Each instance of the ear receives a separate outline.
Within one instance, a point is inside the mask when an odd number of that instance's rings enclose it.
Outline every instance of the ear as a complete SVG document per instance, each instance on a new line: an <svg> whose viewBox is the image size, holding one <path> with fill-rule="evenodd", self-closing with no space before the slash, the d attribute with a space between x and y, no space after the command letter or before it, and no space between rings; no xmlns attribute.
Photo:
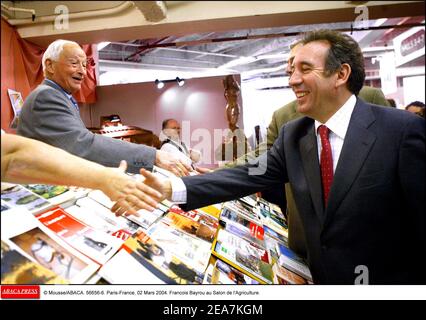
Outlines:
<svg viewBox="0 0 426 320"><path fill-rule="evenodd" d="M45 69L48 74L52 74L54 73L54 69L53 62L51 59L46 59L45 64Z"/></svg>
<svg viewBox="0 0 426 320"><path fill-rule="evenodd" d="M345 63L343 64L342 64L340 69L337 74L336 85L337 86L346 85L347 82L351 73L351 68L349 64Z"/></svg>

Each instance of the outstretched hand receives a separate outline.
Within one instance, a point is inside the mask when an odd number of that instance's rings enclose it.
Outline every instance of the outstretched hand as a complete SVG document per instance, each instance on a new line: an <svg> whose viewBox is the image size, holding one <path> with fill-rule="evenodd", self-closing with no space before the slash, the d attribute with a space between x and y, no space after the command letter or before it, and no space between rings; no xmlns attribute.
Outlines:
<svg viewBox="0 0 426 320"><path fill-rule="evenodd" d="M172 195L172 189L171 184L169 179L161 179L155 175L148 171L144 169L140 169L140 174L145 177L144 184L153 189L154 189L160 193L161 193L161 200L168 199L170 200Z"/></svg>
<svg viewBox="0 0 426 320"><path fill-rule="evenodd" d="M145 184L140 180L135 179L125 173L128 164L123 159L118 168L106 168L105 173L105 178L100 185L100 189L113 201L116 201L111 210L118 216L121 215L134 215L138 216L140 215L136 212L141 209L152 211L157 207L158 202L162 200L162 194L154 189Z"/></svg>
<svg viewBox="0 0 426 320"><path fill-rule="evenodd" d="M155 164L160 167L169 171L173 172L175 175L179 177L188 176L190 171L194 170L189 166L183 162L171 153L159 150L157 150L156 153L156 160Z"/></svg>

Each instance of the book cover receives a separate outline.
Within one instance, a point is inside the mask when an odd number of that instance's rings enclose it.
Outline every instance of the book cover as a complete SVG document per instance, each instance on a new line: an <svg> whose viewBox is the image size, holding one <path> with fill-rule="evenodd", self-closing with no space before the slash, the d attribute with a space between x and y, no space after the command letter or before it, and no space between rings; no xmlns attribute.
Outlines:
<svg viewBox="0 0 426 320"><path fill-rule="evenodd" d="M25 253L27 257L43 267L49 270L56 275L71 283L84 283L100 266L87 258L79 254L71 249L60 243L38 227L34 228L10 238L9 241ZM3 256L2 263L3 265Z"/></svg>
<svg viewBox="0 0 426 320"><path fill-rule="evenodd" d="M124 285L129 284L175 284L174 275L167 276L160 270L159 270L148 260L136 253L131 254L129 249L120 249L107 263L102 266L98 273L102 278L110 284Z"/></svg>
<svg viewBox="0 0 426 320"><path fill-rule="evenodd" d="M36 194L47 200L54 205L61 205L66 204L68 205L75 200L75 196L73 192L68 187L64 186L56 185L34 184L24 184L23 186L27 189Z"/></svg>
<svg viewBox="0 0 426 320"><path fill-rule="evenodd" d="M265 234L266 235L275 239L283 243L283 244L287 244L288 242L288 238L284 235L275 231L275 230L271 228L266 225L263 225L263 227Z"/></svg>
<svg viewBox="0 0 426 320"><path fill-rule="evenodd" d="M214 265L211 264L207 269L203 284L234 284L240 285L249 284L253 285L255 284L259 284L259 282L228 264L218 259L217 259Z"/></svg>
<svg viewBox="0 0 426 320"><path fill-rule="evenodd" d="M10 100L14 115L14 117L10 125L10 128L16 129L18 124L19 118L24 102L21 93L16 91L12 89L8 89L8 95Z"/></svg>
<svg viewBox="0 0 426 320"><path fill-rule="evenodd" d="M91 226L98 229L104 224L104 231L108 233L114 233L120 230L130 235L135 233L139 227L139 225L122 216L117 216L109 209L92 199L88 197L84 197L76 201L76 205L80 207L93 213L91 216L95 217L92 223L96 226ZM97 221L94 220L101 220Z"/></svg>
<svg viewBox="0 0 426 320"><path fill-rule="evenodd" d="M165 224L160 221L147 230L147 235L161 247L170 252L180 260L187 265L202 273L206 270L210 258L212 245L211 243L188 234Z"/></svg>
<svg viewBox="0 0 426 320"><path fill-rule="evenodd" d="M239 270L249 275L262 283L272 283L273 278L272 267L270 259L267 250L255 244L237 236L223 229L219 229L218 235L215 243L214 244L214 249L213 254Z"/></svg>
<svg viewBox="0 0 426 320"><path fill-rule="evenodd" d="M10 248L11 247L2 240L1 241L1 285L8 284L68 284L69 281L57 275L56 273L40 264L35 263L14 249Z"/></svg>
<svg viewBox="0 0 426 320"><path fill-rule="evenodd" d="M67 243L92 259L102 265L116 253L123 242L116 237L94 229L90 227L78 220L61 208L57 207L50 210L36 215L36 218L44 225L51 230ZM91 214L89 211L87 214Z"/></svg>
<svg viewBox="0 0 426 320"><path fill-rule="evenodd" d="M52 207L52 205L50 202L20 185L14 185L8 188L1 191L1 196L2 202L6 203L10 207L20 207L24 208L30 212L34 214Z"/></svg>
<svg viewBox="0 0 426 320"><path fill-rule="evenodd" d="M281 284L285 285L294 284L292 285L299 284L308 284L307 280L302 277L299 275L281 266L277 263L276 262L273 266L274 278L274 284Z"/></svg>
<svg viewBox="0 0 426 320"><path fill-rule="evenodd" d="M186 212L176 206L170 208L169 212L165 215L161 221L166 224L196 237L212 243L216 235L217 229L219 225L218 220L213 217L209 215L205 214L198 210L194 210Z"/></svg>
<svg viewBox="0 0 426 320"><path fill-rule="evenodd" d="M211 205L197 209L197 211L200 211L209 215L217 219L219 219L221 211L222 205L223 204L214 204L212 205Z"/></svg>
<svg viewBox="0 0 426 320"><path fill-rule="evenodd" d="M307 280L312 281L312 277L309 269L305 261L285 245L281 243L277 243L277 250L279 254L279 258L278 263L283 267L298 274Z"/></svg>
<svg viewBox="0 0 426 320"><path fill-rule="evenodd" d="M127 240L123 246L131 256L135 258L144 268L150 272L150 276L153 276L163 283L174 284L201 284L205 273L194 268L183 261L176 255L176 252L165 247L159 242L155 240L142 230L139 230L137 233Z"/></svg>

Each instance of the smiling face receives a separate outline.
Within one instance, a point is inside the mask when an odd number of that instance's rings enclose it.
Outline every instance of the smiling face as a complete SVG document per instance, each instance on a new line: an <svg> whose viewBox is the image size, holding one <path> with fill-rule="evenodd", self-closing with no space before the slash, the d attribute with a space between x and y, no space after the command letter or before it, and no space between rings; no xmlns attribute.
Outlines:
<svg viewBox="0 0 426 320"><path fill-rule="evenodd" d="M297 111L317 120L324 122L324 117L328 118L337 110L338 106L335 99L338 95L338 72L328 75L325 69L325 64L330 46L326 41L312 41L298 48L291 67L289 83L297 97L298 107Z"/></svg>
<svg viewBox="0 0 426 320"><path fill-rule="evenodd" d="M57 62L50 59L46 59L46 77L60 85L63 89L69 93L73 93L79 91L84 78L86 75L86 55L82 49L77 45L65 44Z"/></svg>

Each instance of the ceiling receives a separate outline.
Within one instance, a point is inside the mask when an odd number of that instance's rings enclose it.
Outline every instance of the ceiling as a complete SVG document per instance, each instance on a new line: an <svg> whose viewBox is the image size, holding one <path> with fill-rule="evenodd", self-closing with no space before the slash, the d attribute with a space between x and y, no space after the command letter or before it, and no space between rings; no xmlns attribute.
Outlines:
<svg viewBox="0 0 426 320"><path fill-rule="evenodd" d="M392 50L392 39L415 25L424 25L424 15L416 16L419 6L424 6L424 2L388 4L393 1L382 2L378 5L373 1L334 1L336 6L351 6L345 9L331 9L317 11L313 8L314 2L267 2L267 8L258 0L249 5L244 2L234 2L235 6L231 7L232 2L226 2L234 18L227 16L222 2L207 2L206 5L196 1L51 1L2 1L2 16L17 26L18 32L29 41L43 45L59 37L65 38L82 43L95 43L108 40L103 47L99 46L99 71L101 84L153 81L157 78L164 79L202 77L229 74L241 74L243 82L258 78L281 77L285 75L285 63L287 59L290 45L303 32L315 29L326 28L348 31L357 40L364 51L367 73L370 77L378 77L378 63L372 63L384 53ZM66 4L70 14L79 24L72 25L71 31L64 36L49 30L42 22L54 19L51 13L55 11L60 4ZM96 30L99 26L99 15L107 10L120 10L122 14L121 18L112 16L102 23L116 24L109 29ZM354 23L354 6L367 5L372 19ZM5 5L23 8L36 8L37 15L33 26L26 12L6 10ZM141 13L150 24L133 27L125 24L131 19L137 26ZM424 67L424 55L407 65L413 68ZM257 15L246 13L238 18L238 12L250 9L267 10ZM299 12L281 11L285 8L293 6L299 6ZM35 24L46 34L41 36L35 30ZM193 7L199 9L193 11L194 18L186 11ZM215 5L217 12L206 18L210 7L213 13ZM171 21L181 21L174 25ZM331 2L324 2L328 7ZM74 32L78 29L85 32Z"/></svg>
<svg viewBox="0 0 426 320"><path fill-rule="evenodd" d="M352 35L359 43L364 52L366 59L367 74L378 75L379 64L372 59L393 50L393 38L415 26L424 24L424 16L369 20L365 22L371 30L365 29L366 25L359 25L359 31L347 31L354 29L353 22L340 22L336 23L303 25L284 27L236 30L224 32L209 32L192 34L184 36L174 36L146 39L136 39L125 41L107 43L99 52L100 70L101 75L107 72L123 68L127 70L156 70L155 74L146 73L139 79L149 81L167 74L170 70L174 76L168 77L197 77L228 74L243 74L243 80L261 77L266 78L284 76L290 45L304 32L315 29L326 28L346 31ZM409 64L411 67L424 66L424 56Z"/></svg>

